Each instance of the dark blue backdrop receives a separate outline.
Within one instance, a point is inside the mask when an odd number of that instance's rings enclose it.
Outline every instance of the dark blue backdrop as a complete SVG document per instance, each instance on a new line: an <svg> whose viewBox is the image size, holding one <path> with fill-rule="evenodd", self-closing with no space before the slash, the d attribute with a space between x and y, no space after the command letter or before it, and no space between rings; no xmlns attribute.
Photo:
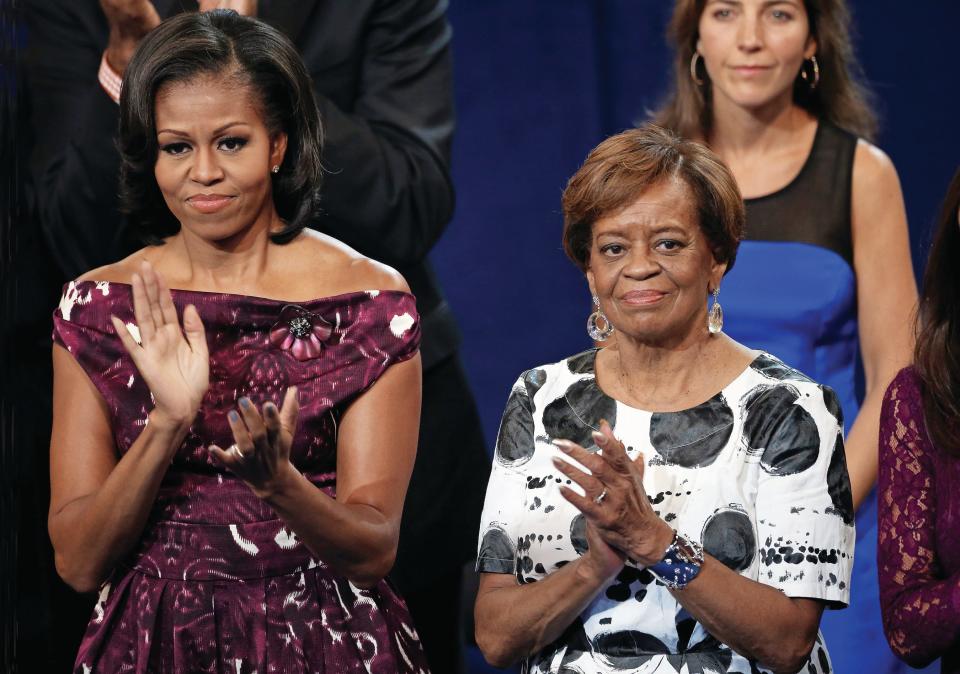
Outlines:
<svg viewBox="0 0 960 674"><path fill-rule="evenodd" d="M566 180L598 141L631 125L658 102L669 79L670 58L663 35L671 3L664 0L453 0L449 15L453 24L458 128L454 150L454 177L459 201L454 221L432 256L464 333L463 352L491 446L509 388L520 372L534 365L555 360L588 346L584 326L590 303L584 280L562 253L559 199ZM885 0L856 0L853 4L857 50L878 99L882 128L878 142L898 167L907 204L917 271L921 270L929 237L928 231L952 173L960 163L960 102L956 29L960 24L960 5L952 0L930 0L907 4Z"/></svg>

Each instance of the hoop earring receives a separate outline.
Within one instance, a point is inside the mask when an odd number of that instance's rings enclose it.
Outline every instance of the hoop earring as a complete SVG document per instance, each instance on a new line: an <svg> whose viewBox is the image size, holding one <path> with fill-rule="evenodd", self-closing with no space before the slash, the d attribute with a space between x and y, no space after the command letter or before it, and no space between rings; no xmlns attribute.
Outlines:
<svg viewBox="0 0 960 674"><path fill-rule="evenodd" d="M601 342L606 340L613 334L614 330L613 326L600 308L598 298L594 295L592 298L595 309L589 316L587 320L587 332L591 339L596 342Z"/></svg>
<svg viewBox="0 0 960 674"><path fill-rule="evenodd" d="M722 307L719 302L719 287L713 291L713 303L711 307L708 311L707 320L707 326L710 334L717 334L722 331L724 320Z"/></svg>
<svg viewBox="0 0 960 674"><path fill-rule="evenodd" d="M697 68L697 63L699 58L702 58L698 51L694 51L691 59L690 66L690 71L691 79L699 86L703 86L706 82L705 80L698 77Z"/></svg>
<svg viewBox="0 0 960 674"><path fill-rule="evenodd" d="M810 91L814 91L818 86L820 79L820 69L815 55L809 59L812 69L812 82L810 74L808 75L806 67L806 59L801 67L800 74L801 78L807 83Z"/></svg>

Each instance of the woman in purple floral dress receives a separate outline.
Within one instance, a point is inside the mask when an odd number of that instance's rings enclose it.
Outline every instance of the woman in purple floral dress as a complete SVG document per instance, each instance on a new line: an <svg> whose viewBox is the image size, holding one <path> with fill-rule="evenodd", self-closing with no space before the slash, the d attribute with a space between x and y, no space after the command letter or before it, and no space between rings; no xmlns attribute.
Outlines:
<svg viewBox="0 0 960 674"><path fill-rule="evenodd" d="M878 557L881 606L885 633L893 653L913 667L924 667L939 658L943 674L960 673L960 492L960 436L957 429L960 416L960 363L957 358L960 311L956 266L960 250L960 170L948 188L926 268L919 309L919 326L914 364L900 372L887 389L882 406L880 432L880 467L878 485Z"/></svg>
<svg viewBox="0 0 960 674"><path fill-rule="evenodd" d="M55 415L51 446L52 498L49 524L60 574L77 590L101 592L75 663L75 672L228 672L232 674L315 672L426 672L425 659L405 605L383 579L393 562L402 507L416 448L420 399L419 322L414 300L401 276L328 237L302 231L318 206L321 129L308 74L288 39L264 24L226 11L181 15L164 23L144 40L126 71L121 102L122 197L129 218L152 243L126 260L92 271L67 286L54 320Z"/></svg>

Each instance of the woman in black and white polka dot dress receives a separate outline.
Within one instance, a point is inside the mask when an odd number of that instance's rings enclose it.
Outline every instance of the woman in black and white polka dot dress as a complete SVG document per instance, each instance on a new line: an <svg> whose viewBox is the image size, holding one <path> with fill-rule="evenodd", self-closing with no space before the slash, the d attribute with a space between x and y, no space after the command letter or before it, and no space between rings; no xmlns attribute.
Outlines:
<svg viewBox="0 0 960 674"><path fill-rule="evenodd" d="M513 386L501 426L481 525L477 569L482 574L476 609L478 643L489 661L500 667L522 659L531 674L738 672L830 672L830 660L817 628L824 608L843 608L849 601L854 535L852 502L843 449L842 416L835 394L769 354L750 351L724 335L717 295L723 275L732 266L743 225L743 206L731 175L706 149L654 127L643 127L610 138L592 152L564 192L564 244L569 256L584 270L597 307L587 322L590 335L605 346L525 372Z"/></svg>

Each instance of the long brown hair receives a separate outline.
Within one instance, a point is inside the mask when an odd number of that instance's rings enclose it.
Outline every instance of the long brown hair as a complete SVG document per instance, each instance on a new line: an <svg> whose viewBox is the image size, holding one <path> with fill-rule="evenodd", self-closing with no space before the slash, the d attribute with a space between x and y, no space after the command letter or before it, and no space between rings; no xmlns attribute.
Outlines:
<svg viewBox="0 0 960 674"><path fill-rule="evenodd" d="M806 81L798 77L794 87L794 102L813 115L868 140L873 140L877 130L877 120L869 103L872 96L862 81L862 72L851 45L850 36L850 14L844 0L803 0L809 19L811 35L816 39L820 79L816 88L811 91ZM712 126L711 85L705 74L703 85L695 84L690 73L690 65L697 44L699 22L707 0L675 0L673 15L668 28L668 38L674 50L674 84L663 105L654 113L654 122L688 137L707 137Z"/></svg>
<svg viewBox="0 0 960 674"><path fill-rule="evenodd" d="M943 203L925 271L919 306L919 327L915 350L914 367L922 383L924 416L931 439L938 448L960 456L960 439L956 432L960 425L960 279L957 275L957 261L960 257L960 223L957 218L960 207L960 169L951 181Z"/></svg>

